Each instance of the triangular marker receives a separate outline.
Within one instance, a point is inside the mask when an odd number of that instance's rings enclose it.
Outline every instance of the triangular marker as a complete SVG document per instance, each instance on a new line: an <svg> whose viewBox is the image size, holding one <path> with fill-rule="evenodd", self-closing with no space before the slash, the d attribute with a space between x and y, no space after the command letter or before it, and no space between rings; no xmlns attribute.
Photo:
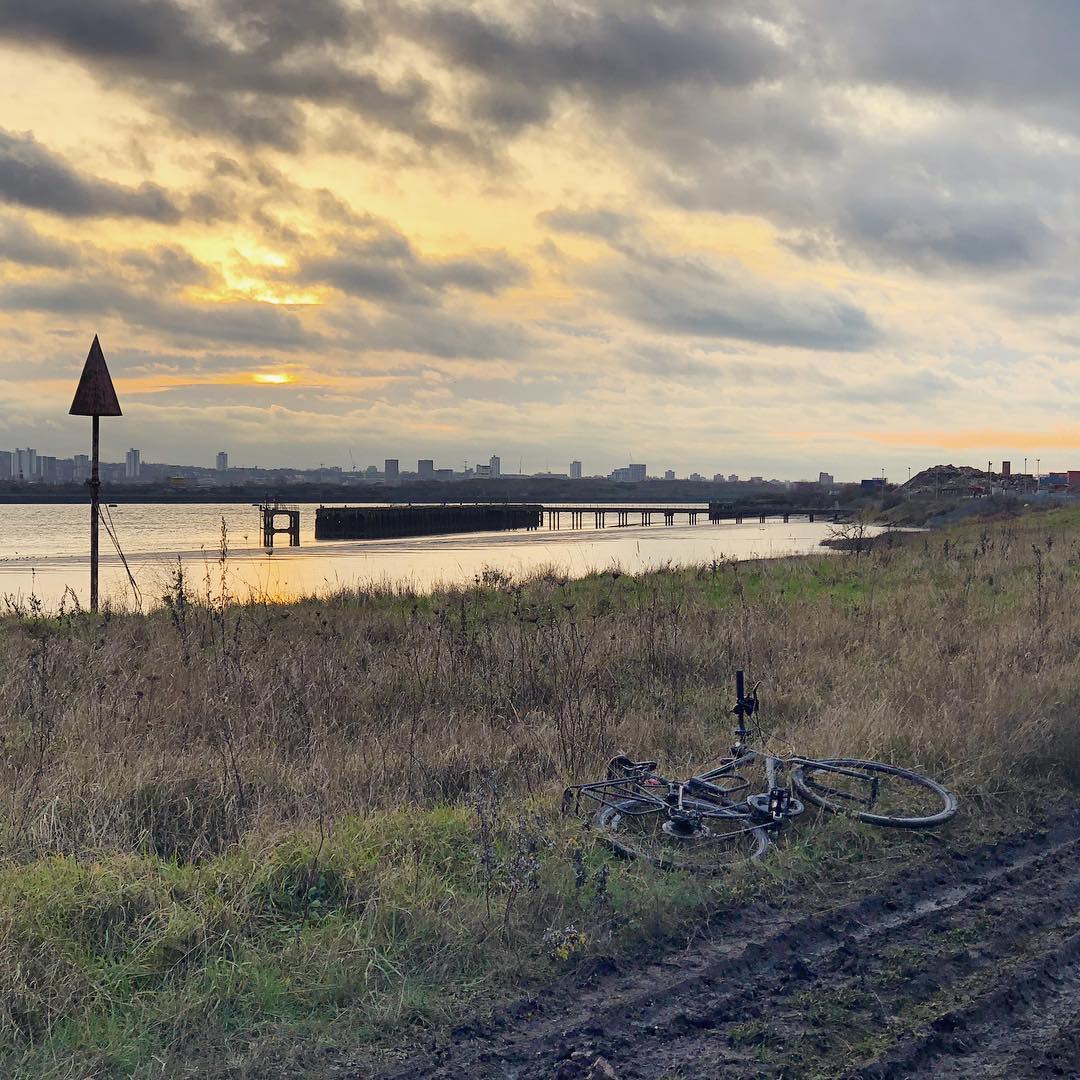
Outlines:
<svg viewBox="0 0 1080 1080"><path fill-rule="evenodd" d="M97 416L121 416L122 413L113 384L97 335L95 335L69 412L70 415Z"/></svg>

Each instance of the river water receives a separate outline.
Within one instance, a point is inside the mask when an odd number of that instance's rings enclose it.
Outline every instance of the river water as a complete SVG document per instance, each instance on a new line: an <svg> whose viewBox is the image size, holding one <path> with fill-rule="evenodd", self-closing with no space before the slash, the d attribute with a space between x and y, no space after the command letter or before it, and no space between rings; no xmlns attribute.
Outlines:
<svg viewBox="0 0 1080 1080"><path fill-rule="evenodd" d="M301 547L277 546L271 555L260 546L260 515L255 507L243 504L123 504L106 510L145 607L158 604L179 559L190 582L201 591L206 581L215 593L221 585L220 546L223 519L229 547L225 573L232 596L279 600L373 582L428 590L441 583L470 583L488 567L516 576L549 567L574 577L617 567L630 573L667 564L688 565L724 558L747 559L819 551L832 526L802 521L734 524L684 524L593 528L591 515L586 515L587 528L573 530L469 534L372 541L315 541L315 504L301 505ZM53 610L69 587L85 606L88 594L89 507L70 504L8 504L0 507L0 610L36 598ZM133 607L133 589L106 529L101 530L101 595L118 606Z"/></svg>

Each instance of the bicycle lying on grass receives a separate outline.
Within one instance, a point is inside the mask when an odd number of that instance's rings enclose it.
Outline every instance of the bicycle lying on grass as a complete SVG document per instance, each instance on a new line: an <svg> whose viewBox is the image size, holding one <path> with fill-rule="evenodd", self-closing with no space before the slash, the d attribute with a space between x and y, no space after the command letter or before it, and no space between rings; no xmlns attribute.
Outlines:
<svg viewBox="0 0 1080 1080"><path fill-rule="evenodd" d="M934 780L916 772L880 762L857 759L815 759L793 756L783 758L750 748L748 722L760 709L756 688L746 696L743 671L736 672L736 741L717 767L677 782L657 773L657 761L635 761L620 755L609 763L607 780L567 787L563 799L563 810L579 809L583 797L599 804L592 824L615 850L626 856L645 859L662 868L708 873L741 860L762 858L769 846L771 834L811 803L827 811L846 814L873 825L917 829L934 827L948 821L957 811L957 797ZM764 766L767 790L751 794L751 781L739 772L757 764Z"/></svg>

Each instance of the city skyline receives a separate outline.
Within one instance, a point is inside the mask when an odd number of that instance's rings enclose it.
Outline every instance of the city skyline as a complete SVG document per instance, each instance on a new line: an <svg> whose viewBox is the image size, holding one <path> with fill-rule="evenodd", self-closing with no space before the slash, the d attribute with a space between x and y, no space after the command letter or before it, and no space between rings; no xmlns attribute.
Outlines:
<svg viewBox="0 0 1080 1080"><path fill-rule="evenodd" d="M841 476L904 475L909 466L1025 455L1067 463L1080 438L1069 404L1080 366L1073 187L1080 142L1075 126L1080 9L1063 3L1019 5L888 0L856 11L820 0L523 5L422 0L411 6L313 0L300 19L288 4L112 0L87 21L83 0L44 4L0 3L0 332L0 446L45 444L66 455L82 452L83 429L65 411L90 338L99 332L126 414L105 436L108 454L153 443L161 460L181 461L227 442L235 460L302 467L427 454L456 466L484 444L533 471L581 457L603 472L630 462L663 462L679 474L718 469L786 476L821 464Z"/></svg>
<svg viewBox="0 0 1080 1080"><path fill-rule="evenodd" d="M820 469L816 479L810 474L778 477L757 473L728 473L722 470L705 475L695 470L683 475L662 466L650 469L648 463L632 463L605 471L589 472L578 459L570 461L566 472L546 465L540 470L504 471L500 455L492 454L487 462L463 462L461 470L432 458L417 458L415 470L398 458L384 458L382 470L375 461L362 467L353 459L351 467L326 463L310 468L294 465L269 466L260 464L230 462L228 450L216 451L212 465L193 462L142 461L142 448L127 448L123 461L102 460L108 481L165 480L163 469L181 469L220 474L223 482L246 472L322 473L394 483L400 480L444 480L468 478L561 477L568 479L608 479L631 483L660 480L723 483L817 484L827 487L837 484L869 483L882 478L899 485L924 469L908 466L905 476L888 477L884 469L869 481L863 477L839 477ZM0 449L0 481L63 483L84 481L89 474L89 457L84 453L65 457L41 453L36 446L10 450ZM1011 459L1001 459L995 470L993 460L986 463L993 474L1031 476L1058 474L1073 476L1078 471L1049 464L1043 470L1041 458L1022 458L1022 468L1013 470ZM148 473L141 472L145 463Z"/></svg>

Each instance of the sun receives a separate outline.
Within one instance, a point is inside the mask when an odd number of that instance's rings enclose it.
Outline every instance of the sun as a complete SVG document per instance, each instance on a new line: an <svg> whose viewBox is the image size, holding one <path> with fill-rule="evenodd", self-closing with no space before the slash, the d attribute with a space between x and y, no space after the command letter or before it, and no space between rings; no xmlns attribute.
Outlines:
<svg viewBox="0 0 1080 1080"><path fill-rule="evenodd" d="M252 377L255 383L280 385L288 383L292 381L292 376L287 374L279 373L255 373Z"/></svg>

